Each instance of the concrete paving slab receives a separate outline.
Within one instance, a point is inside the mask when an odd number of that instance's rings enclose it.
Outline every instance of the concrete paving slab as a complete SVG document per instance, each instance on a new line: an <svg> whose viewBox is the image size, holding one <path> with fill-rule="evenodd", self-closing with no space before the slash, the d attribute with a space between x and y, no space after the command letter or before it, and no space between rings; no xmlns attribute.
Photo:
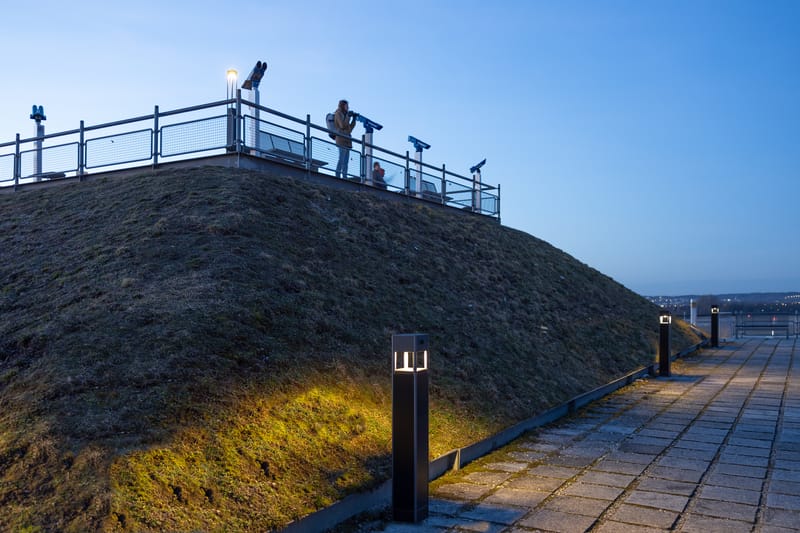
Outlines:
<svg viewBox="0 0 800 533"><path fill-rule="evenodd" d="M621 522L611 521L606 521L591 531L598 533L657 533L670 530L667 529L655 528L641 525L627 524Z"/></svg>
<svg viewBox="0 0 800 533"><path fill-rule="evenodd" d="M527 473L523 476L517 477L507 482L505 487L521 490L534 490L549 493L556 490L564 484L565 480L557 478L545 477L537 476Z"/></svg>
<svg viewBox="0 0 800 533"><path fill-rule="evenodd" d="M513 506L528 508L532 508L536 506L549 496L551 492L544 492L532 490L525 490L506 487L502 487L484 499L483 501L487 503L500 505Z"/></svg>
<svg viewBox="0 0 800 533"><path fill-rule="evenodd" d="M749 456L762 457L769 457L771 452L770 448L758 448L742 446L730 445L725 446L724 451L725 452L737 455Z"/></svg>
<svg viewBox="0 0 800 533"><path fill-rule="evenodd" d="M732 475L762 479L766 478L766 468L722 463L718 463L715 468L715 472Z"/></svg>
<svg viewBox="0 0 800 533"><path fill-rule="evenodd" d="M776 454L776 459L774 465L775 469L787 470L800 473L800 461L793 461L782 459L779 454ZM800 474L798 474L799 479L800 478Z"/></svg>
<svg viewBox="0 0 800 533"><path fill-rule="evenodd" d="M720 455L719 460L721 463L725 463L737 465L763 467L767 467L769 462L769 457L759 457L755 456L739 455L724 452Z"/></svg>
<svg viewBox="0 0 800 533"><path fill-rule="evenodd" d="M474 472L465 476L465 480L471 483L480 485L495 486L504 482L510 478L512 474L508 472L490 472L483 471L479 472Z"/></svg>
<svg viewBox="0 0 800 533"><path fill-rule="evenodd" d="M767 508L764 513L764 519L763 521L765 525L792 528L797 528L800 523L800 512L781 509Z"/></svg>
<svg viewBox="0 0 800 533"><path fill-rule="evenodd" d="M590 470L582 474L576 481L595 484L605 485L615 487L625 488L633 482L636 478L636 476L595 471Z"/></svg>
<svg viewBox="0 0 800 533"><path fill-rule="evenodd" d="M477 500L491 491L493 487L462 482L442 485L435 491L435 495L442 497L453 498L460 500Z"/></svg>
<svg viewBox="0 0 800 533"><path fill-rule="evenodd" d="M747 490L762 491L764 480L757 478L752 478L719 473L716 472L709 475L705 482L711 485L739 488Z"/></svg>
<svg viewBox="0 0 800 533"><path fill-rule="evenodd" d="M511 473L519 472L529 467L528 463L522 462L497 462L484 465L484 469L491 470L501 471Z"/></svg>
<svg viewBox="0 0 800 533"><path fill-rule="evenodd" d="M624 501L629 504L673 511L682 512L690 499L686 496L641 490L636 489L626 496Z"/></svg>
<svg viewBox="0 0 800 533"><path fill-rule="evenodd" d="M758 507L754 506L729 502L725 502L700 498L693 500L694 505L690 511L694 513L713 517L722 518L751 522L755 522L755 517Z"/></svg>
<svg viewBox="0 0 800 533"><path fill-rule="evenodd" d="M481 504L458 515L464 517L481 522L487 522L495 524L511 525L527 514L529 510L523 509L518 509L484 503Z"/></svg>
<svg viewBox="0 0 800 533"><path fill-rule="evenodd" d="M770 477L772 480L791 481L797 481L800 474L796 471L777 469L771 471Z"/></svg>
<svg viewBox="0 0 800 533"><path fill-rule="evenodd" d="M673 525L680 515L676 512L650 508L627 504L622 504L607 516L608 519L625 523L667 529Z"/></svg>
<svg viewBox="0 0 800 533"><path fill-rule="evenodd" d="M544 458L546 454L541 452L527 451L514 451L508 453L508 456L518 461L530 463Z"/></svg>
<svg viewBox="0 0 800 533"><path fill-rule="evenodd" d="M595 518L599 517L606 509L610 505L610 501L566 495L557 495L543 505L545 509L567 513L594 517Z"/></svg>
<svg viewBox="0 0 800 533"><path fill-rule="evenodd" d="M566 495L583 497L611 501L615 500L624 490L623 488L587 483L577 482L571 484L561 491L562 494Z"/></svg>
<svg viewBox="0 0 800 533"><path fill-rule="evenodd" d="M800 480L796 481L790 481L774 480L774 479L770 481L768 490L771 492L779 493L797 496L800 496ZM798 478L800 478L800 474L798 474Z"/></svg>
<svg viewBox="0 0 800 533"><path fill-rule="evenodd" d="M588 529L597 519L593 517L568 513L546 509L536 511L529 516L520 520L519 525L524 527L559 533L582 533Z"/></svg>
<svg viewBox="0 0 800 533"><path fill-rule="evenodd" d="M642 477L639 481L637 488L642 490L686 496L690 496L697 490L698 484L648 477Z"/></svg>
<svg viewBox="0 0 800 533"><path fill-rule="evenodd" d="M725 502L734 502L757 506L761 499L761 491L755 491L736 488L710 485L703 486L699 493L700 497L713 500L717 500Z"/></svg>
<svg viewBox="0 0 800 533"><path fill-rule="evenodd" d="M633 463L604 459L593 465L592 470L631 475L637 476L643 472L647 465L639 463Z"/></svg>
<svg viewBox="0 0 800 533"><path fill-rule="evenodd" d="M619 452L613 452L607 456L608 460L644 465L648 465L654 461L657 456L649 454L642 454L617 451Z"/></svg>
<svg viewBox="0 0 800 533"><path fill-rule="evenodd" d="M688 514L679 530L686 533L750 533L752 530L752 524L748 522L739 521L722 518L711 517L693 514Z"/></svg>
<svg viewBox="0 0 800 533"><path fill-rule="evenodd" d="M707 470L710 464L710 461L706 461L681 457L676 457L672 455L666 454L655 463L659 466L703 472Z"/></svg>
<svg viewBox="0 0 800 533"><path fill-rule="evenodd" d="M689 470L663 466L657 466L649 470L649 475L660 478L693 483L698 483L703 474L702 471Z"/></svg>
<svg viewBox="0 0 800 533"><path fill-rule="evenodd" d="M573 477L580 473L580 469L546 465L540 465L534 467L529 470L530 474L538 476L555 478L560 479L568 479Z"/></svg>
<svg viewBox="0 0 800 533"><path fill-rule="evenodd" d="M796 496L778 493L768 493L766 503L767 507L795 511L800 511L800 496Z"/></svg>

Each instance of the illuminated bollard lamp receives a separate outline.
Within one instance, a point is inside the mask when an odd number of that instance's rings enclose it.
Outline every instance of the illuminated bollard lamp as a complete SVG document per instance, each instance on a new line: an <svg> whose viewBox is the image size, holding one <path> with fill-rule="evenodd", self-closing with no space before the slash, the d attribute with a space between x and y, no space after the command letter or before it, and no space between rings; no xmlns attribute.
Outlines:
<svg viewBox="0 0 800 533"><path fill-rule="evenodd" d="M392 511L394 520L404 522L418 522L428 517L428 386L429 340L427 334L399 334L392 337L393 372L392 391Z"/></svg>
<svg viewBox="0 0 800 533"><path fill-rule="evenodd" d="M715 348L719 348L719 307L716 305L712 305L711 308L711 347Z"/></svg>
<svg viewBox="0 0 800 533"><path fill-rule="evenodd" d="M666 310L662 310L659 316L660 333L659 348L659 374L662 378L671 376L670 363L671 347L670 342L671 324L672 318L670 312Z"/></svg>

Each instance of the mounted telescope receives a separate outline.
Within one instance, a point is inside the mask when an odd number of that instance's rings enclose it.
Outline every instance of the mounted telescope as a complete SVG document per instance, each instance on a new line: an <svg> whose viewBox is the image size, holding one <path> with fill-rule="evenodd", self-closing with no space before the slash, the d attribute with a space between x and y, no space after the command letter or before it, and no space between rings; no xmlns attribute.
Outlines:
<svg viewBox="0 0 800 533"><path fill-rule="evenodd" d="M374 185L372 152L373 134L374 130L380 130L384 127L376 122L361 114L355 114L355 119L363 124L365 131L362 140L364 151L364 175L366 183L370 185ZM385 184L381 187L385 188Z"/></svg>

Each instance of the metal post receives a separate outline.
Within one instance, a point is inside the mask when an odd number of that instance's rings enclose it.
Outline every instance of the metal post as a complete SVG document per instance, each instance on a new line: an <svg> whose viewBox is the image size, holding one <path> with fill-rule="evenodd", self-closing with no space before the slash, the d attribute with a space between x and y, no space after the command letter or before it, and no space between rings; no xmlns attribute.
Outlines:
<svg viewBox="0 0 800 533"><path fill-rule="evenodd" d="M45 128L42 123L47 117L44 115L43 106L39 106L33 105L31 116L29 117L35 121L35 135L36 139L34 142L35 156L34 161L33 174L37 182L42 180L41 176L43 171L42 166L42 145L45 134Z"/></svg>
<svg viewBox="0 0 800 533"><path fill-rule="evenodd" d="M363 159L365 166L365 170L364 174L365 180L368 185L374 185L374 182L372 174L373 156L373 151L372 147L373 139L373 129L366 126L365 132L362 136L362 143Z"/></svg>
<svg viewBox="0 0 800 533"><path fill-rule="evenodd" d="M85 158L85 125L83 120L81 120L80 123L79 141L78 152L78 171L79 181L83 181L83 177L85 173L85 167L86 163Z"/></svg>
<svg viewBox="0 0 800 533"><path fill-rule="evenodd" d="M446 167L443 162L442 167L441 193L442 204L447 204L447 198L446 193L447 195L446 176Z"/></svg>
<svg viewBox="0 0 800 533"><path fill-rule="evenodd" d="M410 194L410 158L409 151L406 151L405 158L405 175L404 192L406 195Z"/></svg>
<svg viewBox="0 0 800 533"><path fill-rule="evenodd" d="M422 149L417 149L415 152L415 159L414 157L416 168L416 175L415 192L417 197L422 198L423 194L423 190L422 181L423 178L422 173Z"/></svg>
<svg viewBox="0 0 800 533"><path fill-rule="evenodd" d="M312 167L312 149L311 126L311 121L310 114L307 114L306 123L306 130L305 141L306 145L304 149L306 161L305 159L306 167L307 171L310 172Z"/></svg>
<svg viewBox="0 0 800 533"><path fill-rule="evenodd" d="M158 164L158 157L160 150L159 141L160 137L159 132L159 107L157 104L154 108L154 119L153 142L153 169L156 169Z"/></svg>
<svg viewBox="0 0 800 533"><path fill-rule="evenodd" d="M711 305L711 348L719 348L719 307L715 305Z"/></svg>
<svg viewBox="0 0 800 533"><path fill-rule="evenodd" d="M480 168L477 168L473 174L473 211L479 213L480 213L482 209L481 207L482 193L481 186L482 188L482 181Z"/></svg>
<svg viewBox="0 0 800 533"><path fill-rule="evenodd" d="M429 355L428 334L399 334L392 337L393 378L392 387L392 508L394 521L418 522L428 517L428 361Z"/></svg>
<svg viewBox="0 0 800 533"><path fill-rule="evenodd" d="M671 322L671 313L667 310L662 310L659 317L659 322L660 326L659 331L659 374L662 378L671 376L670 362L671 350L670 342Z"/></svg>
<svg viewBox="0 0 800 533"><path fill-rule="evenodd" d="M17 189L19 185L19 180L21 172L20 144L20 135L18 132L16 135L15 153L14 164L14 190L18 190Z"/></svg>

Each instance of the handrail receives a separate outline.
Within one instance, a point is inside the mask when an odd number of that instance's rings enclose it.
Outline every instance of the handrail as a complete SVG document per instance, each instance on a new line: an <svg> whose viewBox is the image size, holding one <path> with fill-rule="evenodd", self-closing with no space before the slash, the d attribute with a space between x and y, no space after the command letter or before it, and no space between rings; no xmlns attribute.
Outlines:
<svg viewBox="0 0 800 533"><path fill-rule="evenodd" d="M223 150L271 158L315 172L331 173L335 144L326 139L329 134L339 133L311 122L311 116L302 119L242 98L241 89L231 98L162 112L156 105L153 113L88 126L81 120L80 128L24 138L17 134L15 140L0 144L0 188L18 188L19 184L75 174L80 180L85 176L89 157L99 151L102 163L92 167L130 168L133 163L150 161L153 167L175 158L190 159L200 153L208 154ZM404 167L403 187L391 185L393 191L499 218L500 187L450 171L444 164L437 166L411 158L410 152L400 153L367 142L368 136L352 136L353 146L349 158L361 158L357 174L348 174L362 183L372 186L371 170L364 167L375 158L395 169L392 175L396 178ZM279 138L302 144L303 150L287 152L276 145L267 150L261 150L261 135L270 135L268 143L278 142ZM173 122L170 118L220 108L226 111L222 114ZM75 139L56 146L44 146L44 141L71 136ZM132 131L124 126L144 122L152 124ZM111 132L95 137L86 134L114 128ZM124 141L113 146L103 140L120 138ZM261 120L259 113L268 114L275 123ZM54 148L73 145L77 148L53 152ZM123 153L125 149L120 144L136 152L135 156ZM150 141L143 139L140 133L150 131ZM255 117L243 113L243 108L255 111ZM14 152L2 153L2 149L11 147ZM424 184L434 182L436 190ZM318 132L322 132L322 139L314 136Z"/></svg>

